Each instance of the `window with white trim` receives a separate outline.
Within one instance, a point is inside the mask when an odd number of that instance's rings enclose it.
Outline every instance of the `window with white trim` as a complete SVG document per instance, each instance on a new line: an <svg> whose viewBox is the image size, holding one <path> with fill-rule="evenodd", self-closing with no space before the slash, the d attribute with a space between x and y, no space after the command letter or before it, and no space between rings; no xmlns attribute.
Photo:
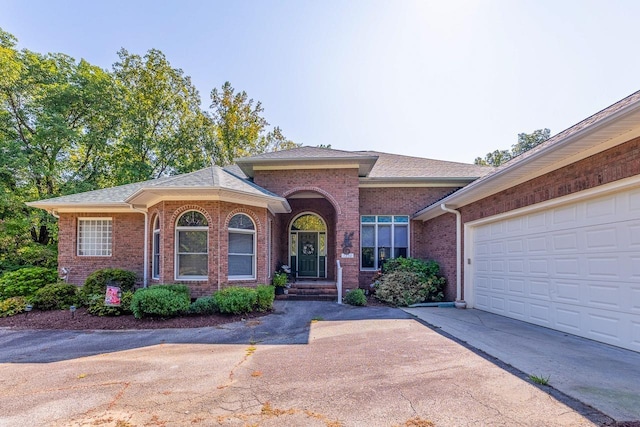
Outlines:
<svg viewBox="0 0 640 427"><path fill-rule="evenodd" d="M255 250L256 238L255 225L250 217L245 214L236 214L230 219L228 230L228 271L229 279L255 279Z"/></svg>
<svg viewBox="0 0 640 427"><path fill-rule="evenodd" d="M175 275L176 279L197 280L206 280L208 277L208 222L203 214L197 211L187 211L178 219L175 230L176 234L175 240L176 242L176 266Z"/></svg>
<svg viewBox="0 0 640 427"><path fill-rule="evenodd" d="M156 215L153 225L152 255L152 278L159 279L160 275L160 228L159 217Z"/></svg>
<svg viewBox="0 0 640 427"><path fill-rule="evenodd" d="M78 256L112 256L112 218L78 218L77 252Z"/></svg>
<svg viewBox="0 0 640 427"><path fill-rule="evenodd" d="M366 270L375 270L381 268L384 263L387 259L408 256L409 216L377 215L361 216L361 233L360 237L361 251L361 269Z"/></svg>

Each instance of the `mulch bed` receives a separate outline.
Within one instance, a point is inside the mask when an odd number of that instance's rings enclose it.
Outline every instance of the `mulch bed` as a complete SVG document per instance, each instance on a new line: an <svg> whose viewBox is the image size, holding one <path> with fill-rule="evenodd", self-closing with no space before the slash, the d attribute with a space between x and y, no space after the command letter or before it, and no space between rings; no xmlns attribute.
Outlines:
<svg viewBox="0 0 640 427"><path fill-rule="evenodd" d="M27 329L70 330L115 330L138 329L187 328L210 327L253 318L258 318L269 313L252 313L244 315L195 315L164 319L154 318L135 319L133 315L107 316L94 316L88 313L85 308L78 308L73 318L69 310L60 310L44 311L34 310L25 315L24 313L8 317L0 318L0 328Z"/></svg>

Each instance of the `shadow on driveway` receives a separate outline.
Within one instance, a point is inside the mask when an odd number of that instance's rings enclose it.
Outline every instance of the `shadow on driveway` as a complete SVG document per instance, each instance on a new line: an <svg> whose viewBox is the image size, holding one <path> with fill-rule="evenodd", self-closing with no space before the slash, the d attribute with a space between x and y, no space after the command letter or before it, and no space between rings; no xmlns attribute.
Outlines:
<svg viewBox="0 0 640 427"><path fill-rule="evenodd" d="M120 331L80 331L38 330L30 331L5 329L0 331L0 363L47 363L168 343L183 344L242 344L255 343L275 345L284 345L307 344L309 340L310 323L313 319L328 321L380 319L413 319L414 317L399 309L387 307L356 307L329 302L275 301L273 313L263 317L242 322L231 323L215 327L180 329L132 330Z"/></svg>

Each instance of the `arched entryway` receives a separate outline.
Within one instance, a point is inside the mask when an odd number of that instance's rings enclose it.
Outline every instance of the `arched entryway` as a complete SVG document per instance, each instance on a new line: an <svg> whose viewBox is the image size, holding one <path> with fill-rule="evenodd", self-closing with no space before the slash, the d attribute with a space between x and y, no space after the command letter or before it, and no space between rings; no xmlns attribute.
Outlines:
<svg viewBox="0 0 640 427"><path fill-rule="evenodd" d="M327 227L325 222L319 215L309 212L305 212L296 216L291 223L289 229L289 262L297 277L302 278L326 278L327 274Z"/></svg>

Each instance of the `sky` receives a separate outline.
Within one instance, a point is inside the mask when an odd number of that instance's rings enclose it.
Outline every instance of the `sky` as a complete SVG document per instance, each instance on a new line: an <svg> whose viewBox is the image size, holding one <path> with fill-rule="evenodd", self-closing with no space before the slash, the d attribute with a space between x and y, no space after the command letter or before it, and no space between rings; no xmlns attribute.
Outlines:
<svg viewBox="0 0 640 427"><path fill-rule="evenodd" d="M517 142L517 134L548 127L554 135L640 89L640 24L640 2L633 0L437 0L253 0L126 0L0 0L0 28L18 37L18 47L42 53L60 52L110 70L120 48L142 55L151 48L162 50L173 67L182 69L199 90L204 109L210 105L210 91L228 81L237 90L262 103L265 118L295 142L310 146L324 144L341 150L369 150L469 163L495 149L508 149Z"/></svg>

